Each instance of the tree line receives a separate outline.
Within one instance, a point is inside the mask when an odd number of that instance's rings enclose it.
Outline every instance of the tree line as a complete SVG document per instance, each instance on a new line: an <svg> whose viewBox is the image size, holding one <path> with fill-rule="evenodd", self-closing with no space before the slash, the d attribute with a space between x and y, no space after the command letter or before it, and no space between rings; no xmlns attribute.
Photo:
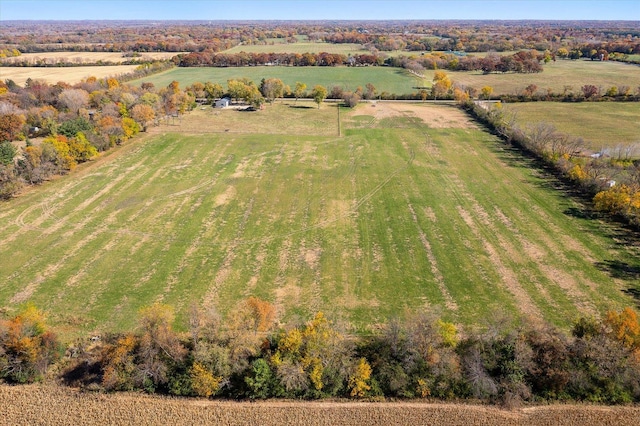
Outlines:
<svg viewBox="0 0 640 426"><path fill-rule="evenodd" d="M512 55L504 55L490 54L485 57L467 56L462 56L437 52L419 56L409 56L387 57L377 54L358 54L350 55L324 52L316 53L250 53L244 52L232 53L194 52L186 54L180 54L172 59L176 65L183 67L210 66L217 67L237 67L270 65L291 66L379 66L383 65L406 68L416 72L426 69L446 69L456 71L474 71L481 70L485 73L507 72L520 73L537 73L543 70L541 62L551 57L549 53L541 53L534 50L518 52Z"/></svg>
<svg viewBox="0 0 640 426"><path fill-rule="evenodd" d="M575 321L569 333L535 319L518 320L499 313L481 326L464 328L444 320L432 312L418 312L388 321L369 336L352 335L347 325L332 320L319 312L305 322L280 323L274 306L266 301L251 297L240 302L223 317L215 310L192 306L187 324L182 324L182 332L175 331L173 310L170 306L157 304L140 309L135 330L80 339L64 348L46 322L42 312L29 305L15 316L0 320L0 378L9 383L27 383L43 379L51 365L56 365L54 376L67 385L95 391L141 391L182 396L215 397L242 399L293 398L299 399L342 398L405 398L470 399L511 406L527 402L584 401L611 404L640 402L640 323L636 312L630 308L609 311L600 318L582 317Z"/></svg>
<svg viewBox="0 0 640 426"><path fill-rule="evenodd" d="M636 227L640 227L640 161L634 159L635 147L632 143L613 147L606 152L601 152L588 156L582 155L584 141L580 138L559 132L552 124L540 123L523 128L517 125L515 115L507 113L502 109L500 104L492 107L465 100L463 104L465 109L507 141L526 150L553 168L577 189L592 199L595 211L604 212ZM590 89L583 86L583 90Z"/></svg>

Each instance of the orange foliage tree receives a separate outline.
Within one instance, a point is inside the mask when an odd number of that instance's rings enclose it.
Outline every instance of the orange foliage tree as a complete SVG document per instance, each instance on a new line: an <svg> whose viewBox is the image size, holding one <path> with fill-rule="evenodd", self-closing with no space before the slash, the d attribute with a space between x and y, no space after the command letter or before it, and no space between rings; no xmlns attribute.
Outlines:
<svg viewBox="0 0 640 426"><path fill-rule="evenodd" d="M56 335L48 330L43 313L33 306L28 306L12 319L0 321L0 377L12 383L27 383L40 380L46 371L48 366L58 358L60 353Z"/></svg>
<svg viewBox="0 0 640 426"><path fill-rule="evenodd" d="M635 311L629 307L627 307L620 312L614 311L608 311L604 322L611 330L610 335L620 342L626 347L632 350L636 355L636 356L640 361L640 322Z"/></svg>

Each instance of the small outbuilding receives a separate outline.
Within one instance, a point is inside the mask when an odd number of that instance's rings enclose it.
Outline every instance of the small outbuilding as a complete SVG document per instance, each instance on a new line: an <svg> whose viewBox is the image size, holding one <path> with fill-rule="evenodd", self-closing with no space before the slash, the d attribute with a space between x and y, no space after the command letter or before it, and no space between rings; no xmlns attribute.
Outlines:
<svg viewBox="0 0 640 426"><path fill-rule="evenodd" d="M227 97L225 97L215 101L215 108L225 108L229 106L231 102L231 99Z"/></svg>

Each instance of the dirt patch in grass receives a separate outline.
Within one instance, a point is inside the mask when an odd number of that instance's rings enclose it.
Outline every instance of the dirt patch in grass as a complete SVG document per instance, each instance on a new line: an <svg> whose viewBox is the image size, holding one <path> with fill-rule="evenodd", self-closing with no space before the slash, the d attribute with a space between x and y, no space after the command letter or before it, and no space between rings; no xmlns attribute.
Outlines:
<svg viewBox="0 0 640 426"><path fill-rule="evenodd" d="M431 104L427 103L389 102L378 102L374 104L364 104L353 111L351 117L361 115L365 112L373 117L375 121L379 121L385 118L400 117L406 117L408 116L420 118L429 128L452 128L473 129L478 128L463 111L453 105Z"/></svg>

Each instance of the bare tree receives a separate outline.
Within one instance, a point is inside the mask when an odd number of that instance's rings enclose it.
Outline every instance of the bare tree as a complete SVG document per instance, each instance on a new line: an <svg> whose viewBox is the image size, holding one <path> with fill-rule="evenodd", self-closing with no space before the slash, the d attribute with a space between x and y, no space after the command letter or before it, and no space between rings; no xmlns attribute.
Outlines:
<svg viewBox="0 0 640 426"><path fill-rule="evenodd" d="M85 90L79 89L67 89L62 91L58 97L58 101L65 107L75 114L79 114L80 109L88 107L89 101L89 94Z"/></svg>

